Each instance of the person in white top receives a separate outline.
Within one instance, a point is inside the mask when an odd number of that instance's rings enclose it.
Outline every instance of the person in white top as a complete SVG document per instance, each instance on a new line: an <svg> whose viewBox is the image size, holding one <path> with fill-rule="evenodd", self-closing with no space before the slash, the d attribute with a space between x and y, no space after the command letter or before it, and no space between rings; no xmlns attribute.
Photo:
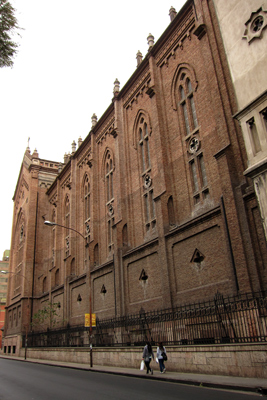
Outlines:
<svg viewBox="0 0 267 400"><path fill-rule="evenodd" d="M166 356L166 348L164 347L162 342L160 342L158 343L157 352L157 358L159 362L160 369L160 373L165 373L166 371L166 369L164 363L164 358L167 358L163 355L165 354Z"/></svg>

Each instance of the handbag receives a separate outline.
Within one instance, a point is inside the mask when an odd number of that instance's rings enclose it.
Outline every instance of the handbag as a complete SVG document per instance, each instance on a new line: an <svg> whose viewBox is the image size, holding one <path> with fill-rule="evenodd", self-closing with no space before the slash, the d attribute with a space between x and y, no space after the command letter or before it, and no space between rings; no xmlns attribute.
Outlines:
<svg viewBox="0 0 267 400"><path fill-rule="evenodd" d="M140 370L144 370L144 361L143 360L141 361Z"/></svg>
<svg viewBox="0 0 267 400"><path fill-rule="evenodd" d="M164 361L167 361L167 356L165 352L161 352L163 353L161 354Z"/></svg>

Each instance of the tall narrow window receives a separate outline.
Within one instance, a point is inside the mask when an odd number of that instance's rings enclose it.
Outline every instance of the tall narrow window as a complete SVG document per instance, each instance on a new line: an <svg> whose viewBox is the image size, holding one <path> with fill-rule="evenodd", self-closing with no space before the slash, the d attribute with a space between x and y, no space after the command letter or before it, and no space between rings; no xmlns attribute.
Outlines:
<svg viewBox="0 0 267 400"><path fill-rule="evenodd" d="M194 137L189 144L189 148L192 155L191 155L189 163L191 172L191 176L193 192L194 200L197 204L201 199L201 195L203 200L207 199L209 196L208 182L205 165L204 160L203 152L199 152L200 148L199 147L199 140Z"/></svg>
<svg viewBox="0 0 267 400"><path fill-rule="evenodd" d="M150 158L149 140L149 138L147 125L145 122L144 126L145 132L145 138L144 136L145 142L145 148L146 160L146 164L148 170L151 167Z"/></svg>
<svg viewBox="0 0 267 400"><path fill-rule="evenodd" d="M153 190L151 187L149 191L148 189L144 194L143 196L144 202L144 207L145 219L147 230L154 227L156 224L156 215L155 204L153 194Z"/></svg>
<svg viewBox="0 0 267 400"><path fill-rule="evenodd" d="M139 143L140 147L141 161L142 167L142 171L145 171L146 170L145 157L144 149L143 132L141 128L140 128L139 132L140 136L140 140Z"/></svg>
<svg viewBox="0 0 267 400"><path fill-rule="evenodd" d="M70 203L69 198L67 195L65 202L65 226L68 228L70 227ZM70 229L66 229L65 244L65 256L68 257L70 253L70 243L69 234L69 230Z"/></svg>
<svg viewBox="0 0 267 400"><path fill-rule="evenodd" d="M265 136L267 133L267 108L265 108L261 113L264 127L265 129Z"/></svg>
<svg viewBox="0 0 267 400"><path fill-rule="evenodd" d="M90 211L91 213L90 206L90 185L88 176L87 175L85 179L84 190L84 218L86 222L89 218L90 220Z"/></svg>
<svg viewBox="0 0 267 400"><path fill-rule="evenodd" d="M43 290L42 290L44 294L47 290L47 277L44 277L43 282Z"/></svg>
<svg viewBox="0 0 267 400"><path fill-rule="evenodd" d="M148 196L147 192L144 196L144 202L145 214L145 218L146 222L149 222L149 218L150 220L149 215L150 215L149 210L149 205Z"/></svg>
<svg viewBox="0 0 267 400"><path fill-rule="evenodd" d="M55 273L55 286L58 286L60 282L59 277L59 269L57 269Z"/></svg>
<svg viewBox="0 0 267 400"><path fill-rule="evenodd" d="M188 115L187 108L185 92L183 88L184 87L180 87L181 104L183 111L185 123L186 130L187 136L190 132L190 127Z"/></svg>
<svg viewBox="0 0 267 400"><path fill-rule="evenodd" d="M106 177L105 175L106 181L106 197L108 203L113 197L113 163L110 154L108 153L106 161Z"/></svg>
<svg viewBox="0 0 267 400"><path fill-rule="evenodd" d="M170 226L174 226L175 224L175 216L174 209L173 198L171 195L168 200L167 206L168 210L168 214L169 224Z"/></svg>
<svg viewBox="0 0 267 400"><path fill-rule="evenodd" d="M84 181L84 185L83 189L84 193L84 215L85 233L84 235L87 239L87 243L89 243L90 239L90 228L91 208L91 191L89 178L86 174Z"/></svg>
<svg viewBox="0 0 267 400"><path fill-rule="evenodd" d="M123 247L129 246L128 245L128 232L127 225L126 223L123 227L122 233L122 237Z"/></svg>
<svg viewBox="0 0 267 400"><path fill-rule="evenodd" d="M200 154L198 158L199 160L201 175L202 185L203 187L207 186L208 182L207 181L207 177L205 167L204 161L203 154Z"/></svg>
<svg viewBox="0 0 267 400"><path fill-rule="evenodd" d="M71 262L71 271L70 271L72 276L74 276L76 273L76 267L75 258L73 258Z"/></svg>
<svg viewBox="0 0 267 400"><path fill-rule="evenodd" d="M99 247L97 243L94 248L94 263L95 267L97 265L99 265Z"/></svg>
<svg viewBox="0 0 267 400"><path fill-rule="evenodd" d="M184 120L186 131L186 135L188 135L198 127L197 115L196 110L194 99L194 93L192 87L191 80L187 77L186 79L186 75L184 72L181 76L179 89L180 97L180 106L182 107Z"/></svg>
<svg viewBox="0 0 267 400"><path fill-rule="evenodd" d="M194 192L198 191L199 189L197 175L197 170L195 160L193 160L190 162L192 175L193 187Z"/></svg>
<svg viewBox="0 0 267 400"><path fill-rule="evenodd" d="M114 222L114 218L112 218L108 220L108 246L109 252L111 252L113 245L113 233L112 231L113 227L112 229Z"/></svg>
<svg viewBox="0 0 267 400"><path fill-rule="evenodd" d="M249 128L250 136L252 144L254 155L260 151L261 151L261 148L259 139L256 125L253 117L247 123Z"/></svg>
<svg viewBox="0 0 267 400"><path fill-rule="evenodd" d="M106 237L108 250L109 254L110 254L113 248L113 236L112 231L114 223L114 184L113 180L114 166L114 161L110 152L109 150L106 155L105 162L105 176L106 198L106 204L107 226L107 235Z"/></svg>
<svg viewBox="0 0 267 400"><path fill-rule="evenodd" d="M151 166L150 161L150 157L149 138L147 124L145 123L143 118L141 118L140 126L139 131L139 139L140 155L142 168L142 172L144 172L148 170Z"/></svg>
<svg viewBox="0 0 267 400"><path fill-rule="evenodd" d="M139 156L140 164L140 182L143 187L143 193L142 197L143 207L143 217L147 232L156 225L156 214L154 201L153 194L153 187L151 175L151 171L152 167L151 162L150 146L151 142L150 141L151 129L149 115L145 112L140 112L137 122L136 126L136 130L137 144Z"/></svg>
<svg viewBox="0 0 267 400"><path fill-rule="evenodd" d="M155 218L155 205L153 195L153 191L152 189L149 193L150 210L151 212L151 220L154 220Z"/></svg>
<svg viewBox="0 0 267 400"><path fill-rule="evenodd" d="M55 259L56 243L56 227L54 226L52 226L52 268L55 264ZM54 209L52 216L52 222L56 222L56 213Z"/></svg>

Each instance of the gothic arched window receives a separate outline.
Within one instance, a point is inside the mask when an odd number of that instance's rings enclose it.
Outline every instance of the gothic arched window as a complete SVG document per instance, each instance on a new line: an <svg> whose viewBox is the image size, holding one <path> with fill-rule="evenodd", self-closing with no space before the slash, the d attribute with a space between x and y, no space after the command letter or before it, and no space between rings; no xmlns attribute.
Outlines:
<svg viewBox="0 0 267 400"><path fill-rule="evenodd" d="M70 201L68 196L66 196L65 203L64 218L65 216L65 227L69 228L70 226ZM70 242L69 233L69 229L66 229L65 244L65 255L67 258L70 254Z"/></svg>
<svg viewBox="0 0 267 400"><path fill-rule="evenodd" d="M108 202L113 199L113 161L111 156L109 152L108 153L106 157L106 162L105 164L106 168L105 172L106 188L106 196L107 202Z"/></svg>
<svg viewBox="0 0 267 400"><path fill-rule="evenodd" d="M192 85L190 80L186 75L184 72L181 76L179 90L179 101L181 108L182 106L185 127L186 131L186 135L188 135L198 127L198 124L196 111L193 93Z"/></svg>
<svg viewBox="0 0 267 400"><path fill-rule="evenodd" d="M139 155L140 165L140 174L141 184L143 187L143 200L144 218L147 232L148 231L156 226L156 216L154 199L153 190L153 184L151 176L151 168L150 145L149 140L151 132L151 126L148 130L149 122L149 115L145 111L141 111L137 117L135 127L136 131L137 147Z"/></svg>
<svg viewBox="0 0 267 400"><path fill-rule="evenodd" d="M55 264L55 258L56 242L56 227L54 226L52 226L52 268ZM56 213L54 209L52 216L52 222L56 222Z"/></svg>
<svg viewBox="0 0 267 400"><path fill-rule="evenodd" d="M88 242L89 242L90 236L90 227L91 209L91 191L89 178L86 174L84 181L83 193L84 199L84 215L85 233L85 237L86 237Z"/></svg>
<svg viewBox="0 0 267 400"><path fill-rule="evenodd" d="M145 121L144 123L144 118L140 118L139 129L139 142L140 156L141 162L142 172L144 172L151 168L150 155L149 143L149 139L147 123Z"/></svg>
<svg viewBox="0 0 267 400"><path fill-rule="evenodd" d="M204 158L204 153L203 146L201 142L201 135L197 115L195 100L195 93L198 86L194 70L189 64L180 64L174 76L172 87L173 108L178 111L180 121L182 121L181 128L185 133L186 155L188 162L188 172L190 175L192 186L192 192L195 204L208 197L209 195L208 183ZM174 99L176 99L176 105L174 105Z"/></svg>
<svg viewBox="0 0 267 400"><path fill-rule="evenodd" d="M113 185L114 171L114 161L111 152L107 151L105 158L105 180L106 200L106 204L107 226L107 242L109 254L113 248L113 236L114 214L114 189Z"/></svg>
<svg viewBox="0 0 267 400"><path fill-rule="evenodd" d="M85 221L89 220L90 218L91 209L90 208L90 184L88 176L85 177L84 190L84 217Z"/></svg>

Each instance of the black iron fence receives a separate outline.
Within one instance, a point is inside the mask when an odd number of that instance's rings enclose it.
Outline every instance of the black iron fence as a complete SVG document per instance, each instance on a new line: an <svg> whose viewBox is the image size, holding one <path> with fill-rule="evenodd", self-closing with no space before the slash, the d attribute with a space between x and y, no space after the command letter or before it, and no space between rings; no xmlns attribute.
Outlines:
<svg viewBox="0 0 267 400"><path fill-rule="evenodd" d="M49 330L42 332L28 334L28 347L60 347L87 346L91 343L95 346L123 346L142 345L148 340L153 344L161 341L168 345L190 345L213 344L267 342L267 294L262 293L252 293L229 298L224 298L219 292L212 301L202 303L186 305L174 308L159 311L147 312L141 309L138 314L109 319L97 320L91 336L88 328L82 326L76 327L69 327L62 329Z"/></svg>

